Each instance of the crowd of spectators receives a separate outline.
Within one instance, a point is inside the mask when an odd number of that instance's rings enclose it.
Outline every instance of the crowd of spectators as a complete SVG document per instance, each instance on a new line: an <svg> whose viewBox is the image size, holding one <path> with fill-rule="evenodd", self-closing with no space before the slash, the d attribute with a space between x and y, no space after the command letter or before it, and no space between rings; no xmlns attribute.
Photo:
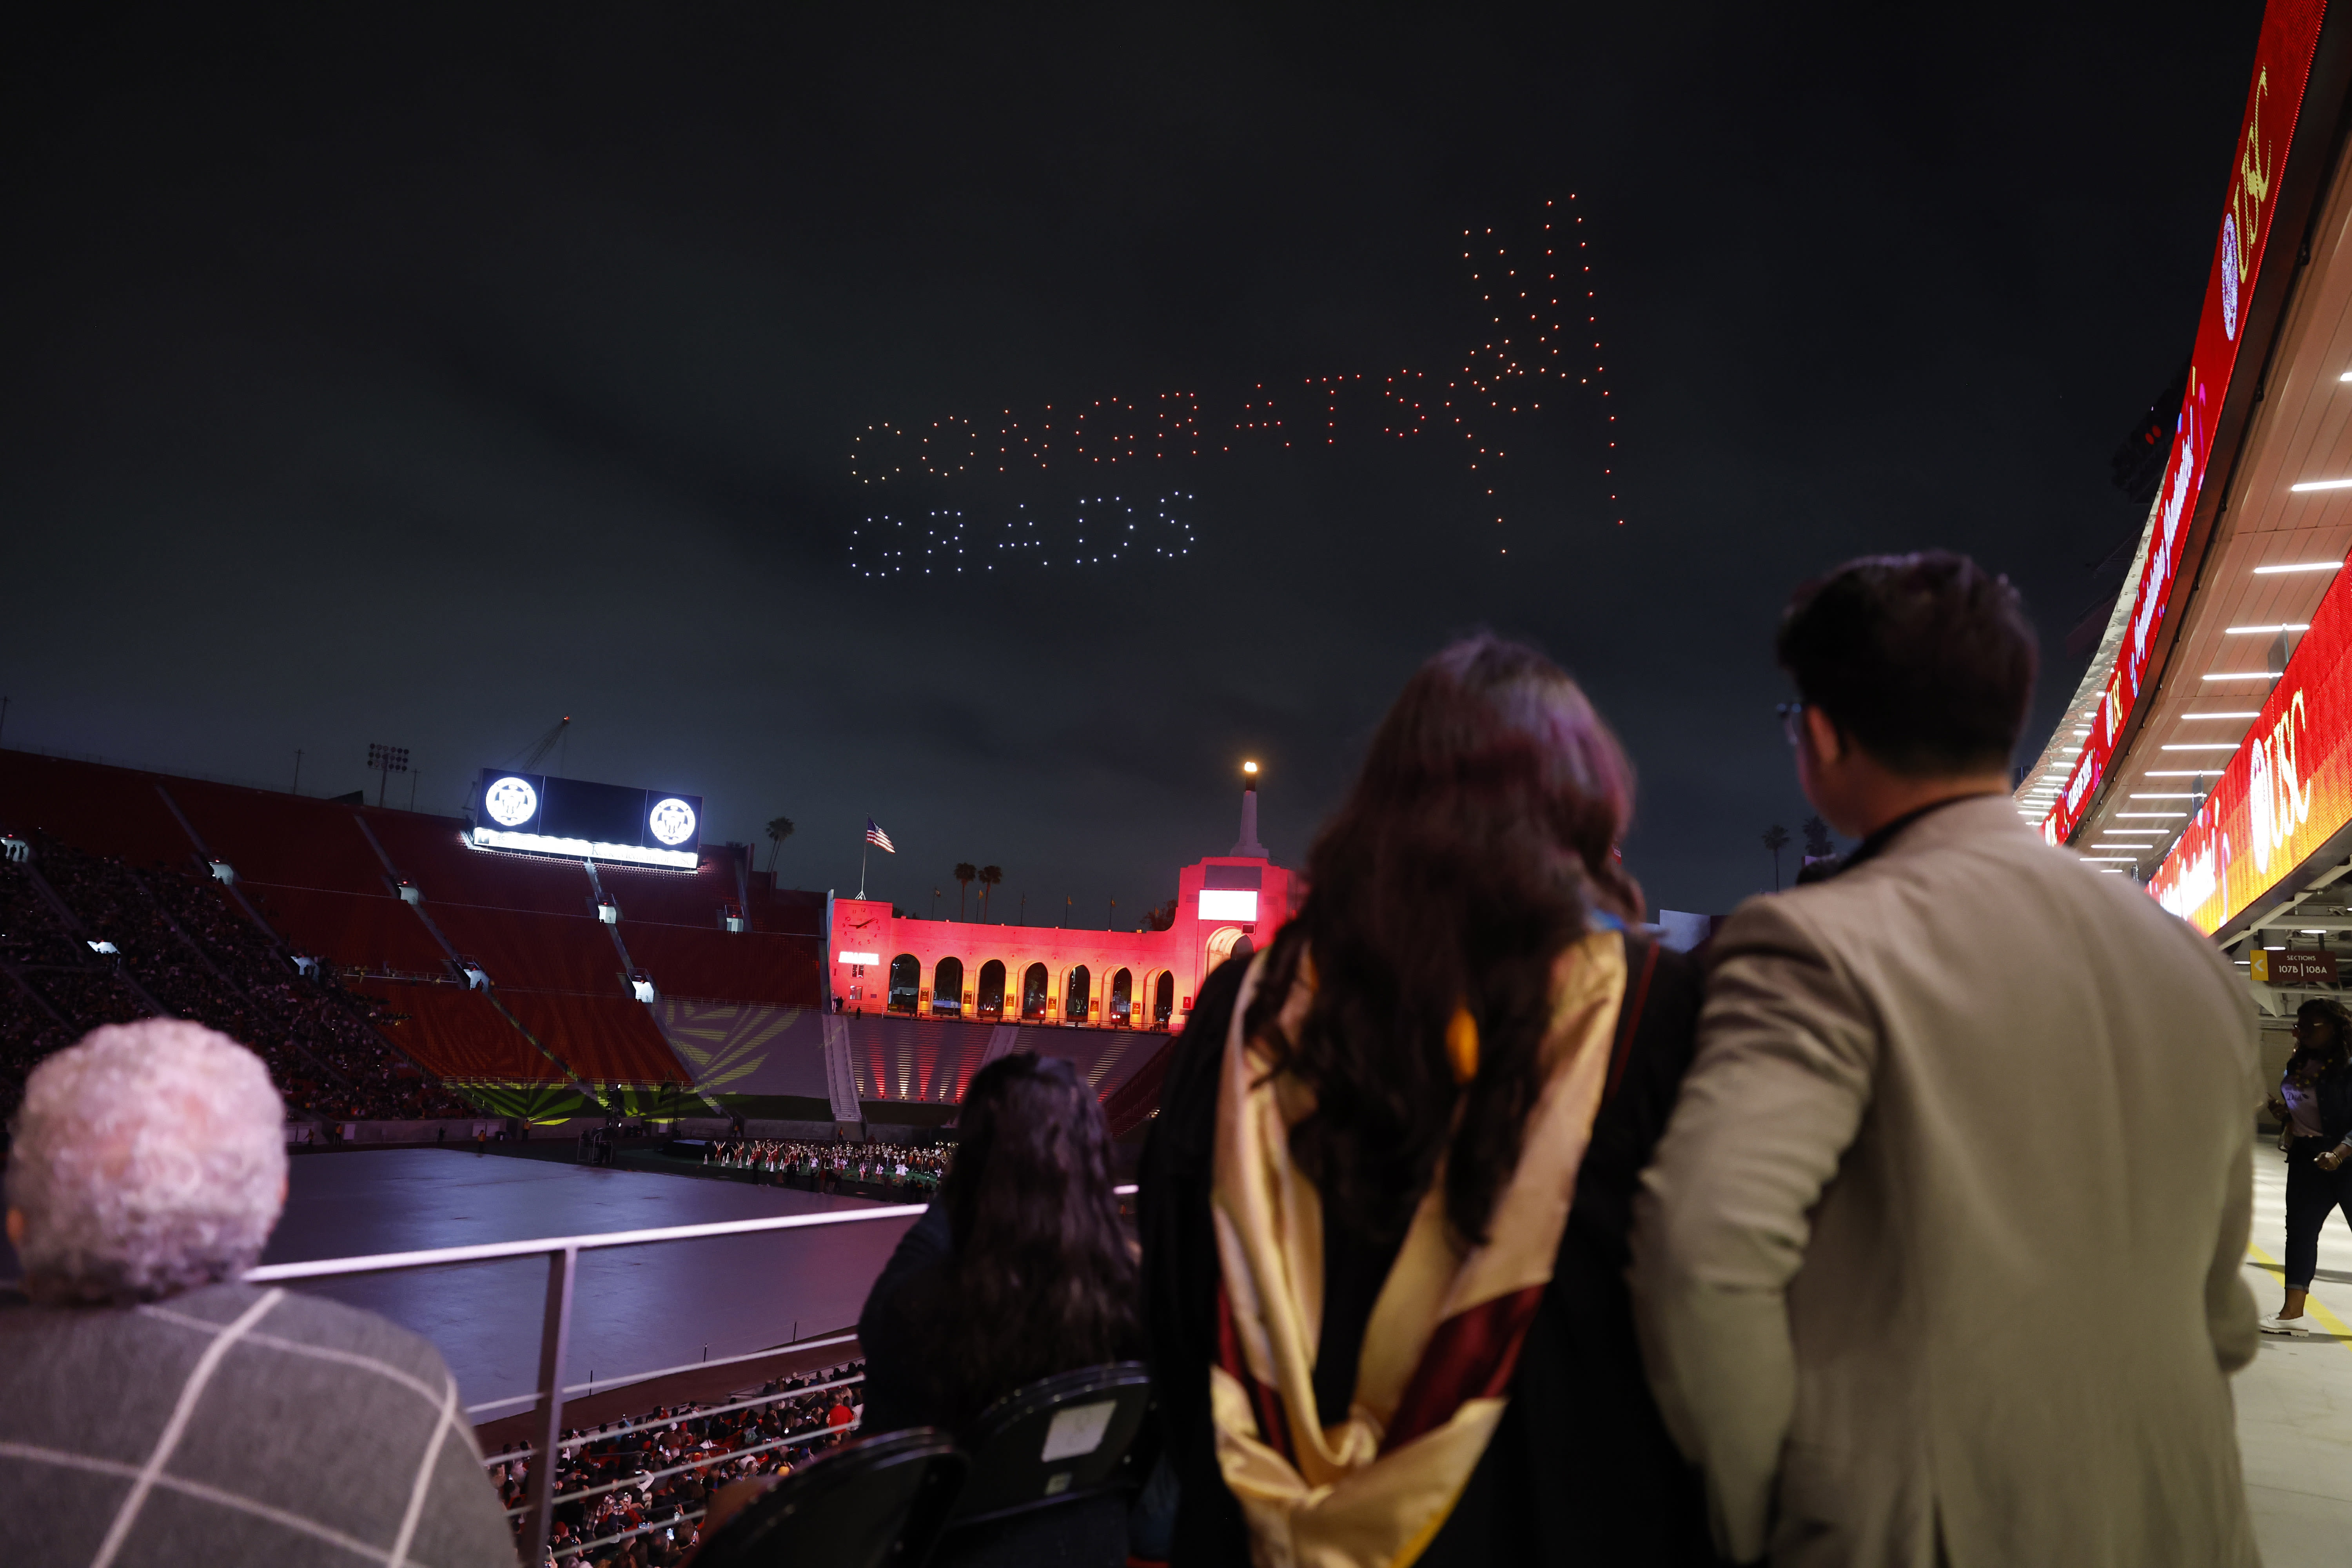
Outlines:
<svg viewBox="0 0 2352 1568"><path fill-rule="evenodd" d="M841 1143L735 1139L719 1142L705 1153L704 1163L711 1171L743 1173L757 1184L797 1186L818 1192L835 1191L846 1182L886 1186L926 1195L937 1191L949 1165L948 1152L887 1143Z"/></svg>
<svg viewBox="0 0 2352 1568"><path fill-rule="evenodd" d="M219 885L193 868L160 864L136 868L114 858L89 854L35 833L36 858L28 865L0 861L0 962L10 971L0 989L0 1108L14 1107L32 1066L100 1024L127 1022L160 1012L193 1019L247 1043L262 1057L290 1109L336 1121L465 1116L473 1109L388 1046L373 1025L382 1005L340 987L330 976L305 976L270 938L226 903Z"/></svg>
<svg viewBox="0 0 2352 1568"><path fill-rule="evenodd" d="M709 1496L730 1481L755 1476L781 1476L838 1445L857 1429L862 1417L864 1363L856 1362L812 1375L768 1383L756 1393L719 1405L661 1406L643 1415L566 1432L556 1473L549 1560L559 1568L669 1568L693 1548ZM528 1447L511 1443L488 1459L488 1471L520 1537L527 1525L530 1474L534 1459Z"/></svg>

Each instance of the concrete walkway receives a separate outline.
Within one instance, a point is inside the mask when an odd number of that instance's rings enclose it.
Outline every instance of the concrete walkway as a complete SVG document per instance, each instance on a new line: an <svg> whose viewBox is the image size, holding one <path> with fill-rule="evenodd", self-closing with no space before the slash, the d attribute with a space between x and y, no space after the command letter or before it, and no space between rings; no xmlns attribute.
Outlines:
<svg viewBox="0 0 2352 1568"><path fill-rule="evenodd" d="M2265 1568L2340 1568L2352 1558L2352 1233L2340 1215L2331 1216L2323 1230L2309 1316L2322 1333L2303 1340L2265 1336L2258 1358L2234 1379L2239 1430L2251 1508ZM2281 1304L2285 1171L2284 1157L2265 1141L2255 1155L2253 1237L2244 1274L2262 1312L2274 1312Z"/></svg>

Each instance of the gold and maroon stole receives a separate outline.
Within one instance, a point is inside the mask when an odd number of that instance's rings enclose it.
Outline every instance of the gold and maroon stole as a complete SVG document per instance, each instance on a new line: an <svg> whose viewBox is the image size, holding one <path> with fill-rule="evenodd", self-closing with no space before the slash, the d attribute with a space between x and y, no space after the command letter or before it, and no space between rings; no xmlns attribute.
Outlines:
<svg viewBox="0 0 2352 1568"><path fill-rule="evenodd" d="M1542 1047L1543 1085L1525 1128L1519 1163L1496 1198L1486 1244L1463 1251L1444 1223L1443 1170L1421 1201L1370 1318L1349 1415L1331 1428L1320 1426L1312 1379L1323 1306L1322 1215L1318 1190L1290 1159L1288 1131L1313 1108L1308 1092L1294 1077L1271 1073L1271 1051L1244 1035L1244 1020L1265 970L1266 952L1253 960L1234 1007L1220 1078L1212 1205L1221 1263L1218 1360L1210 1370L1216 1453L1224 1479L1243 1508L1256 1568L1400 1568L1413 1562L1446 1521L1500 1419L1522 1340L1549 1280L1611 1060L1626 982L1625 945L1619 933L1601 931L1569 947L1554 962L1551 1019ZM1295 1029L1312 996L1312 963L1304 962L1280 1015L1285 1029Z"/></svg>

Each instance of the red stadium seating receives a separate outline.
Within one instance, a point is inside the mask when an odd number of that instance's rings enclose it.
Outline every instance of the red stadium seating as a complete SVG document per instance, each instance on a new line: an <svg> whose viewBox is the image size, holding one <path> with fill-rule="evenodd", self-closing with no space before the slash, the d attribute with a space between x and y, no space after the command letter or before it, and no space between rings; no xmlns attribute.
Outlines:
<svg viewBox="0 0 2352 1568"><path fill-rule="evenodd" d="M624 920L652 921L714 931L721 930L720 906L743 902L732 867L722 846L709 852L700 868L693 873L599 864L598 873L607 893L620 905Z"/></svg>
<svg viewBox="0 0 2352 1568"><path fill-rule="evenodd" d="M496 1082L550 1082L561 1079L560 1071L501 1016L486 995L452 985L404 984L372 980L367 988L405 1018L384 1026L394 1043L419 1064L448 1079Z"/></svg>
<svg viewBox="0 0 2352 1568"><path fill-rule="evenodd" d="M629 997L619 955L603 924L587 915L558 916L426 902L425 909L461 956L478 963L499 989Z"/></svg>
<svg viewBox="0 0 2352 1568"><path fill-rule="evenodd" d="M76 847L113 856L138 866L162 860L185 865L195 849L157 792L158 776L133 770L0 750L0 831L43 829Z"/></svg>
<svg viewBox="0 0 2352 1568"><path fill-rule="evenodd" d="M534 1038L565 1062L580 1078L593 1081L652 1085L690 1082L693 1077L670 1048L643 1005L625 996L598 996L500 990L499 1001Z"/></svg>
<svg viewBox="0 0 2352 1568"><path fill-rule="evenodd" d="M730 933L720 930L645 923L625 918L618 929L635 964L647 972L663 995L793 1006L818 1006L824 1001L818 947L814 938L756 933Z"/></svg>
<svg viewBox="0 0 2352 1568"><path fill-rule="evenodd" d="M339 967L430 976L446 973L446 954L414 910L394 897L380 892L371 895L240 882L245 893L269 923L297 951L318 956Z"/></svg>
<svg viewBox="0 0 2352 1568"><path fill-rule="evenodd" d="M465 825L457 819L399 812L369 812L366 820L399 874L415 885L433 904L462 904L564 916L579 916L593 910L593 891L583 865L576 861L476 848L464 841Z"/></svg>
<svg viewBox="0 0 2352 1568"><path fill-rule="evenodd" d="M233 866L240 880L383 896L387 891L384 868L357 826L354 808L321 801L202 781L172 779L164 786L212 853Z"/></svg>

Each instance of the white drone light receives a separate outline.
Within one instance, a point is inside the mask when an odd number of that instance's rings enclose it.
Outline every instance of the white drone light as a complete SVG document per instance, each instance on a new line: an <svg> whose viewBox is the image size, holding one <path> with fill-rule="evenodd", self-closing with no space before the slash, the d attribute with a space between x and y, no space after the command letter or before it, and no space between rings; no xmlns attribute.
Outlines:
<svg viewBox="0 0 2352 1568"><path fill-rule="evenodd" d="M510 775L499 779L490 785L484 796L485 809L493 820L506 827L516 827L535 816L539 809L539 797L533 786L523 778Z"/></svg>

